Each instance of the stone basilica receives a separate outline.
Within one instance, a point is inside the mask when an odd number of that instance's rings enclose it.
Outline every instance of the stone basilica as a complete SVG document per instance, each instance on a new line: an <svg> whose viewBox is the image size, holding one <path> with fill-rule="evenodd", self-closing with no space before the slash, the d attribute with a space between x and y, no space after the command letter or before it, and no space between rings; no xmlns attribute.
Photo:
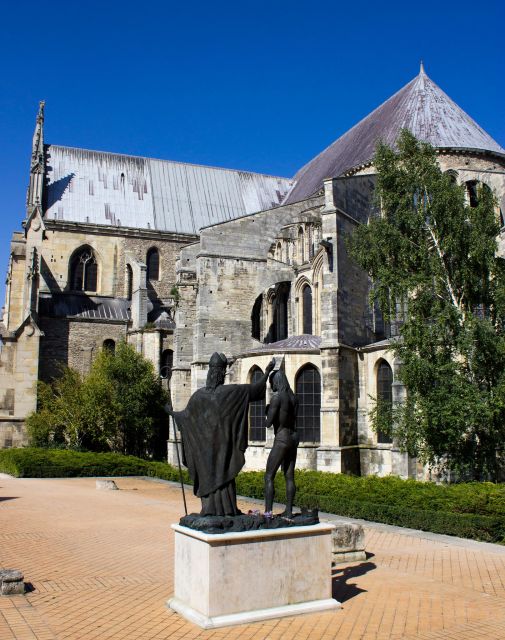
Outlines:
<svg viewBox="0 0 505 640"><path fill-rule="evenodd" d="M228 382L249 382L260 374L272 356L281 359L291 386L299 397L299 467L340 472L394 474L415 478L422 470L387 438L371 430L368 418L371 397L400 400L406 392L397 378L398 366L387 346L395 333L368 304L369 278L346 255L345 238L372 213L374 180L373 153L378 138L393 146L402 127L436 147L441 168L465 186L470 204L475 202L479 182L490 187L498 199L497 217L505 215L505 151L421 70L419 75L298 171L293 179L45 144L43 102L38 113L33 141L26 215L22 230L13 234L1 331L0 378L0 448L25 444L24 418L37 407L36 380L51 380L61 362L86 373L97 351L125 339L152 361L170 391L175 409L183 408L192 392L204 384L209 356L216 350L234 359ZM247 468L264 468L273 437L263 428L265 402L251 404ZM173 461L174 442L168 441L168 458Z"/></svg>

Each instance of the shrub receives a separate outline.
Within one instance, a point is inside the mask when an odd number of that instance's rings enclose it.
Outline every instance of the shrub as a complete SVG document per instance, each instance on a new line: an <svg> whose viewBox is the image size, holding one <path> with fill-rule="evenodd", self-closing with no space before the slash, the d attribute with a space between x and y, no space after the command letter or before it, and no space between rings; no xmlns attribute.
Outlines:
<svg viewBox="0 0 505 640"><path fill-rule="evenodd" d="M116 453L102 453L82 452L58 449L25 448L0 450L0 472L8 473L17 477L37 477L41 478L58 477L130 476L144 476L160 478L166 480L179 481L179 470L166 463L149 461L132 456L127 456ZM183 469L183 478L186 483L190 482L188 472Z"/></svg>
<svg viewBox="0 0 505 640"><path fill-rule="evenodd" d="M452 485L437 485L433 483L405 480L392 476L381 478L375 476L359 477L337 474L298 470L296 474L297 492L295 502L299 507L317 508L323 511L344 516L485 541L505 543L505 485L475 482ZM264 499L263 472L246 472L237 476L237 492L242 495ZM286 502L284 477L278 473L275 482L275 494L277 502Z"/></svg>
<svg viewBox="0 0 505 640"><path fill-rule="evenodd" d="M163 409L167 396L151 363L140 355L130 346L123 342L118 344L114 353L104 349L97 356L88 375L83 377L78 372L68 368L62 369L61 376L51 384L39 383L39 410L27 417L27 427L31 446L54 447L101 452L109 451L147 458L161 458L165 455L168 423Z"/></svg>
<svg viewBox="0 0 505 640"><path fill-rule="evenodd" d="M297 493L295 503L301 507L316 508L334 514L491 542L505 543L505 485L472 482L455 485L438 485L391 477L380 478L373 476L363 477L299 470L296 474ZM179 470L167 463L150 461L114 453L89 453L66 450L27 448L0 450L0 471L19 477L132 476L146 476L179 482ZM264 496L264 472L242 472L236 479L238 494L262 500ZM279 502L285 502L285 485L283 475L278 473L275 480L276 498ZM187 470L183 470L184 483L191 484Z"/></svg>

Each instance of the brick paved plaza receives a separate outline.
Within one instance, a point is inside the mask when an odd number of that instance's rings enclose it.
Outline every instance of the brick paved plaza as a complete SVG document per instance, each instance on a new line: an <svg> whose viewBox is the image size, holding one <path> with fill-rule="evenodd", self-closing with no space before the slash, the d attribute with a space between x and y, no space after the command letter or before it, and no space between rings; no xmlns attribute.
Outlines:
<svg viewBox="0 0 505 640"><path fill-rule="evenodd" d="M167 484L135 479L117 479L121 491L97 491L94 479L16 479L0 477L0 567L22 569L31 590L26 596L0 597L0 640L109 640L159 640L167 638L260 639L295 638L371 640L505 639L505 547L399 529L382 525L366 525L368 560L340 566L333 569L334 596L343 603L342 609L332 612L280 619L262 623L204 631L186 622L164 606L173 591L173 538L170 524L178 520L182 507L179 490ZM190 506L195 511L198 503L191 497Z"/></svg>

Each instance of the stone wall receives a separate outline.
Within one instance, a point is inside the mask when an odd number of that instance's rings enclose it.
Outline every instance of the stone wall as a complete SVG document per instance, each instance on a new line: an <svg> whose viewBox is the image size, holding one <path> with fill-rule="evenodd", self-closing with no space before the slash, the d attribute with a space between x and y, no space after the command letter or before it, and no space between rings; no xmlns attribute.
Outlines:
<svg viewBox="0 0 505 640"><path fill-rule="evenodd" d="M84 245L89 245L96 254L98 263L98 274L97 295L125 297L127 293L126 268L127 256L133 256L136 260L145 263L148 249L156 247L160 255L160 280L149 282L148 287L151 296L163 299L170 297L170 291L175 283L175 264L178 253L182 247L195 240L195 236L166 233L144 230L134 230L73 223L60 223L56 221L47 221L48 228L42 240L38 243L41 259L41 290L57 292L69 290L70 260L75 251ZM29 234L28 244L33 240Z"/></svg>
<svg viewBox="0 0 505 640"><path fill-rule="evenodd" d="M39 321L44 334L41 340L41 352L39 376L41 380L48 381L57 376L61 364L67 365L84 374L89 371L93 358L102 347L105 340L111 339L116 342L127 339L127 325L123 323L103 322L62 318L43 318Z"/></svg>
<svg viewBox="0 0 505 640"><path fill-rule="evenodd" d="M27 446L28 440L24 423L24 418L18 418L20 419L4 417L0 415L0 449L15 447Z"/></svg>
<svg viewBox="0 0 505 640"><path fill-rule="evenodd" d="M318 208L322 202L321 198L260 213L202 230L200 249L194 265L198 287L193 338L193 361L205 363L214 351L222 351L235 356L258 345L251 335L251 314L255 299L269 287L279 282L293 280L296 274L292 265L266 259L269 251L282 227L298 218L306 219L308 206ZM181 261L184 265L185 250L181 254ZM178 326L180 314L177 318Z"/></svg>

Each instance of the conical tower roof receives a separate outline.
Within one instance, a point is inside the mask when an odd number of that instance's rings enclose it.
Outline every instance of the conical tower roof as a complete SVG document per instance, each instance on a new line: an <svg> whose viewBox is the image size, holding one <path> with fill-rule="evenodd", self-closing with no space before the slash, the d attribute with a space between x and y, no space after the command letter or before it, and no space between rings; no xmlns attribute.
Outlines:
<svg viewBox="0 0 505 640"><path fill-rule="evenodd" d="M351 169L370 162L374 154L376 144L379 139L393 147L402 128L410 130L418 139L428 142L437 148L460 149L468 149L496 153L505 155L505 150L495 141L467 114L440 89L426 74L422 63L419 75L299 170L295 176L295 183L283 203L300 201L311 196L320 190L325 179L341 175Z"/></svg>

